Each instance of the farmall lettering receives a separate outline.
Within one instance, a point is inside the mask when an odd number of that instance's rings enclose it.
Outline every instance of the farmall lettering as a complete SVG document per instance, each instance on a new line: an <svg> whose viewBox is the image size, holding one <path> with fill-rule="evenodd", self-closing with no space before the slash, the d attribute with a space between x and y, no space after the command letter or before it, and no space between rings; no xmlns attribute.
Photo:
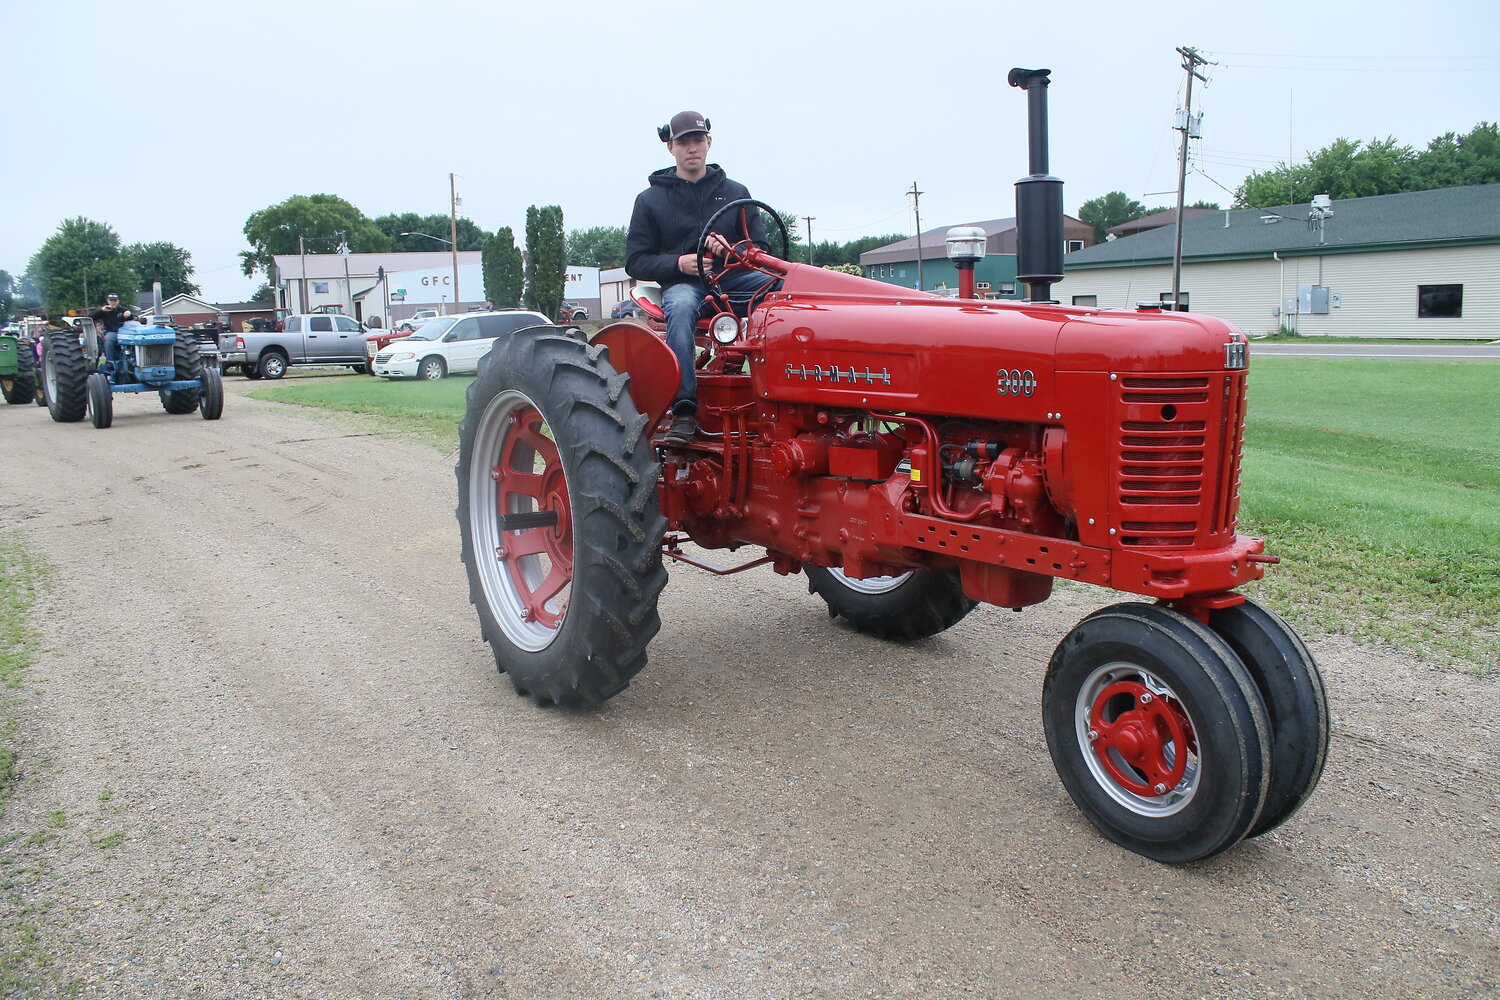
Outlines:
<svg viewBox="0 0 1500 1000"><path fill-rule="evenodd" d="M1030 285L1029 302L944 298L787 260L789 239L773 208L752 200L725 204L704 226L698 246L764 210L772 248L740 246L709 280L718 307L730 311L722 275L763 276L740 324L700 320L695 420L671 412L681 378L657 308L645 310L655 324L609 324L587 343L570 330L535 326L499 339L469 391L456 471L463 558L485 638L515 689L545 704L592 706L621 692L646 663L646 645L663 626L687 636L680 621L662 625L656 602L667 580L663 556L724 574L684 547L765 550L742 565L801 575L833 616L867 635L907 642L949 630L983 603L1019 611L1048 599L1056 579L1136 594L1086 616L1055 648L1041 684L1042 729L1060 779L1081 811L1109 841L1165 864L1206 858L1290 820L1316 787L1328 746L1329 716L1319 671L1305 644L1280 617L1236 591L1274 563L1261 539L1237 534L1249 350L1240 331L1215 317L1185 312L1103 310L1055 304L1050 287L1062 278L1062 190L1045 157L1047 70L1012 70L1009 81L1031 97L1032 175L1017 184L1020 279ZM1013 649L1011 617L978 611L964 641ZM841 677L849 700L863 698L856 666L832 658L814 668ZM799 631L838 629L808 613ZM664 700L655 688L636 694L638 708ZM841 640L826 630L815 641L831 651Z"/></svg>

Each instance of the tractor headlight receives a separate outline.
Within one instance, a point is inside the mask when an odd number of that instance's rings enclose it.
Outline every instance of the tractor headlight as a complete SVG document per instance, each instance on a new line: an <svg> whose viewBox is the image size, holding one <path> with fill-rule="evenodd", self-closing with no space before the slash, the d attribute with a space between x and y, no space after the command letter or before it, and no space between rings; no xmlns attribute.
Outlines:
<svg viewBox="0 0 1500 1000"><path fill-rule="evenodd" d="M735 316L729 313L720 313L713 318L710 328L711 337L720 345L727 345L732 343L738 338L740 331L740 320Z"/></svg>

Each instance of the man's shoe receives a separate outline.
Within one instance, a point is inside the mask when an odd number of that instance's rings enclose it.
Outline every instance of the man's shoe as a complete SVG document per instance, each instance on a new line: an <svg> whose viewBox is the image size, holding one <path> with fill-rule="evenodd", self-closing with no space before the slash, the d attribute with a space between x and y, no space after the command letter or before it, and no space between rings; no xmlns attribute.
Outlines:
<svg viewBox="0 0 1500 1000"><path fill-rule="evenodd" d="M668 445L687 445L692 443L697 433L697 422L694 414L684 413L674 416L664 440Z"/></svg>

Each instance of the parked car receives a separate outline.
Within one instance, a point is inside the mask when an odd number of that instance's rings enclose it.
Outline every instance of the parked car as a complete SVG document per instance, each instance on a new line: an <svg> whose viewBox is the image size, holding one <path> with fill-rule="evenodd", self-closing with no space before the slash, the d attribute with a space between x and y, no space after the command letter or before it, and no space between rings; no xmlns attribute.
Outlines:
<svg viewBox="0 0 1500 1000"><path fill-rule="evenodd" d="M495 338L528 327L553 324L540 313L518 310L506 310L484 313L443 316L430 320L408 337L392 342L374 357L375 374L389 378L441 379L450 373L477 372L479 359L490 350Z"/></svg>
<svg viewBox="0 0 1500 1000"><path fill-rule="evenodd" d="M631 299L619 301L612 309L610 315L612 319L636 318L645 315L640 307Z"/></svg>
<svg viewBox="0 0 1500 1000"><path fill-rule="evenodd" d="M395 325L395 329L407 333L413 332L429 321L438 317L437 311L433 309L423 309L418 311L411 317L398 321Z"/></svg>
<svg viewBox="0 0 1500 1000"><path fill-rule="evenodd" d="M583 322L590 318L587 308L577 303L565 301L561 304L559 315L559 322L566 324Z"/></svg>
<svg viewBox="0 0 1500 1000"><path fill-rule="evenodd" d="M291 365L348 365L362 372L370 360L365 352L365 338L370 331L351 317L333 314L296 314L285 317L280 331L222 333L219 337L219 360L223 369L239 368L247 377L279 379Z"/></svg>

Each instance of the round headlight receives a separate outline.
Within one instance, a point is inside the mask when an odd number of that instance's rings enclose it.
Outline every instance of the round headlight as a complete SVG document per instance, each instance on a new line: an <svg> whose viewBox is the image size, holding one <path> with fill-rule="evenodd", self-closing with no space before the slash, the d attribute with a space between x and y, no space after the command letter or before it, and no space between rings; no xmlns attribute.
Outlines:
<svg viewBox="0 0 1500 1000"><path fill-rule="evenodd" d="M738 338L740 330L740 322L737 317L729 313L720 313L714 317L711 324L710 331L714 340L721 345L727 345L732 343Z"/></svg>

